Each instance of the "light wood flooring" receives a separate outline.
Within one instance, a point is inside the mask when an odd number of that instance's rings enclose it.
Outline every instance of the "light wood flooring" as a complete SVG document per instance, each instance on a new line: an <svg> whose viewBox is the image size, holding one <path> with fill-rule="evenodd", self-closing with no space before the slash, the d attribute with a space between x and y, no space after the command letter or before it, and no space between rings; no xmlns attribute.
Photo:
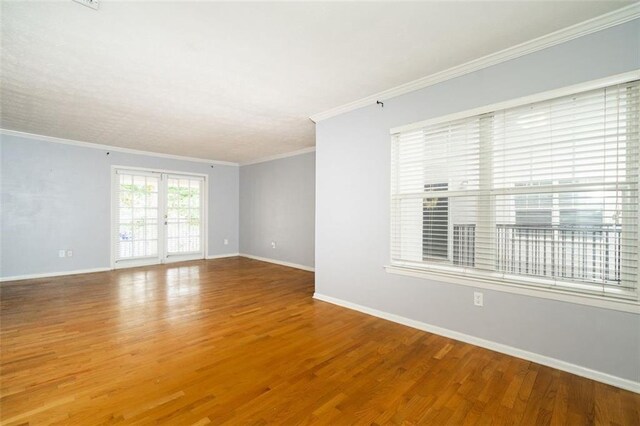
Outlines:
<svg viewBox="0 0 640 426"><path fill-rule="evenodd" d="M212 425L272 424L283 425L415 424L452 425L497 424L640 425L640 395L522 360L414 329L312 299L315 278L312 273L243 258L232 258L6 283L0 285L1 371L0 425L38 424L77 425L127 424Z"/></svg>

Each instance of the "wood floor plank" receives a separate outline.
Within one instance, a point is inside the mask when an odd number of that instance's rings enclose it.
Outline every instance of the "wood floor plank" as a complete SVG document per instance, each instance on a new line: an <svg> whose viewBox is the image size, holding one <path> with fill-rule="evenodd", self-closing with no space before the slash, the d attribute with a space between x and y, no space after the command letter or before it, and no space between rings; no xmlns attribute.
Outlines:
<svg viewBox="0 0 640 426"><path fill-rule="evenodd" d="M476 425L485 424L605 424L640 425L640 395L498 353L403 326L312 299L314 288L313 273L243 258L231 258L5 283L0 286L0 425L34 424L73 425L150 424L186 425L231 424L385 425L390 424Z"/></svg>

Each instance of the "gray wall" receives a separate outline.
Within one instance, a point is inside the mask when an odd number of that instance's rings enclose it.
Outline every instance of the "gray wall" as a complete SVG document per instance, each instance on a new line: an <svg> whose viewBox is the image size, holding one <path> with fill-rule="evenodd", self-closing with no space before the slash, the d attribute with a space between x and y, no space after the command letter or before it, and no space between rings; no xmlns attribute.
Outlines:
<svg viewBox="0 0 640 426"><path fill-rule="evenodd" d="M208 174L209 194L208 255L238 253L239 167L177 160L111 151L108 156L105 150L68 145L5 135L0 135L1 216L0 221L0 273L1 277L110 267L110 181L111 165L142 167ZM58 249L73 249L73 258L58 258ZM226 237L229 241L228 246L222 243Z"/></svg>
<svg viewBox="0 0 640 426"><path fill-rule="evenodd" d="M244 166L240 170L240 249L241 253L293 263L310 267L314 267L315 191L315 152ZM276 249L271 248L271 241L276 241Z"/></svg>
<svg viewBox="0 0 640 426"><path fill-rule="evenodd" d="M322 121L317 125L316 289L318 293L558 359L634 381L640 381L640 316L616 311L501 292L484 290L484 308L473 307L472 287L388 274L383 268L389 261L390 128L451 113L491 104L612 75L640 68L640 20L636 20L386 101L383 109L373 105Z"/></svg>

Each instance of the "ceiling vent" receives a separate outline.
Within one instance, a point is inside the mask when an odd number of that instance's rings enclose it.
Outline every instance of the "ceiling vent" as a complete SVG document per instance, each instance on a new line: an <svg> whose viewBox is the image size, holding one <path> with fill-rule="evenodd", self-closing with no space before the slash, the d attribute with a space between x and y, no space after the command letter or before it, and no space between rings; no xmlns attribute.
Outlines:
<svg viewBox="0 0 640 426"><path fill-rule="evenodd" d="M81 4L86 6L95 10L98 10L100 1L98 0L72 0L74 1Z"/></svg>

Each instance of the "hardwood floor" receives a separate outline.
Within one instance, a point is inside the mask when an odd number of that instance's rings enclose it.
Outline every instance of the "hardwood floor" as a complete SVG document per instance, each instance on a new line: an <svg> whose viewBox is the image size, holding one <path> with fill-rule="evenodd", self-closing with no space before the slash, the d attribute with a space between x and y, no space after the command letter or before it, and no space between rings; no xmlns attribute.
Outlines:
<svg viewBox="0 0 640 426"><path fill-rule="evenodd" d="M591 424L640 425L640 395L505 355L410 328L312 299L313 273L242 258L231 258L72 276L5 283L1 287L1 424L116 424L125 423L181 425L230 424L507 424Z"/></svg>

